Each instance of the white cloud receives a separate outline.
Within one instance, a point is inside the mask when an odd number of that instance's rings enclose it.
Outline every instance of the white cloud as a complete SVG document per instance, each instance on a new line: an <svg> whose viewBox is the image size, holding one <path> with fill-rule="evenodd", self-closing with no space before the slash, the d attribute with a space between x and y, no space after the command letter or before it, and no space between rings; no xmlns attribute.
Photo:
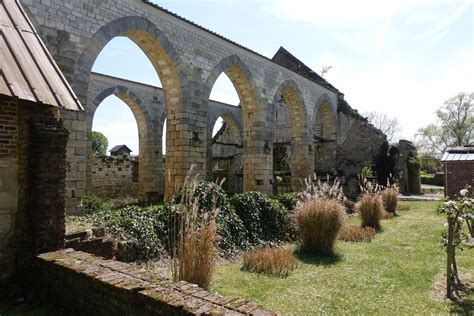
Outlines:
<svg viewBox="0 0 474 316"><path fill-rule="evenodd" d="M365 24L372 22L381 21L388 19L404 11L415 8L449 3L462 4L471 3L470 0L459 1L445 0L400 0L396 1L364 0L355 1L337 0L328 1L324 0L277 0L275 3L268 4L267 9L282 20L315 23L324 26L341 26L350 27L354 25Z"/></svg>

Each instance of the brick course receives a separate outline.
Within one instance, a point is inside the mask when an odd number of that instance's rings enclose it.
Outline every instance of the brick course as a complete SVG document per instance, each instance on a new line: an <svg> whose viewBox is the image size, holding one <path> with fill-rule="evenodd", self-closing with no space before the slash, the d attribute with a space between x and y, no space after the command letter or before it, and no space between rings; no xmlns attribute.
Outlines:
<svg viewBox="0 0 474 316"><path fill-rule="evenodd" d="M464 189L465 186L469 184L474 188L474 161L453 161L451 162L445 162L445 194L451 198L458 194L460 190Z"/></svg>

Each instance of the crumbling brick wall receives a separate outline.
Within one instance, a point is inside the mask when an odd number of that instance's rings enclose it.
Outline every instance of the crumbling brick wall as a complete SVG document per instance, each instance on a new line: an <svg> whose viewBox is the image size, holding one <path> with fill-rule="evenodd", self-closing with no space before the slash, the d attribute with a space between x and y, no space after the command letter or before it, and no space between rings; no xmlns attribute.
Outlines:
<svg viewBox="0 0 474 316"><path fill-rule="evenodd" d="M61 248L64 244L65 188L66 146L68 131L62 127L56 108L10 98L0 97L0 252L0 283L10 278L17 269L28 263L33 254Z"/></svg>
<svg viewBox="0 0 474 316"><path fill-rule="evenodd" d="M112 198L131 197L136 198L138 194L138 159L134 158L126 157L101 156L93 155L92 159L91 182L91 192L95 195L102 198Z"/></svg>

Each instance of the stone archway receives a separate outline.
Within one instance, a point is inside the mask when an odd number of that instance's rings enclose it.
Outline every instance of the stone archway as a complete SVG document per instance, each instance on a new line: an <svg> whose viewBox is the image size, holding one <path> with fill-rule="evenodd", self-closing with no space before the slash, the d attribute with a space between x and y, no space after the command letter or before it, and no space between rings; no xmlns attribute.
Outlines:
<svg viewBox="0 0 474 316"><path fill-rule="evenodd" d="M323 174L333 174L337 171L334 168L334 164L337 148L337 138L338 134L337 117L333 106L328 96L324 93L319 99L316 105L313 118L314 134L314 141L315 145L314 154L314 168L316 173Z"/></svg>
<svg viewBox="0 0 474 316"><path fill-rule="evenodd" d="M243 137L244 154L243 159L243 191L258 191L270 194L272 193L272 156L271 149L272 143L270 125L266 120L264 108L258 97L257 89L250 71L237 55L232 55L221 60L212 70L205 84L204 102L208 105L210 93L215 82L223 71L229 78L233 84L239 97L242 109Z"/></svg>
<svg viewBox="0 0 474 316"><path fill-rule="evenodd" d="M242 171L243 153L242 129L241 124L231 111L226 111L222 112L216 112L212 113L208 126L207 136L212 138L207 142L208 162L208 169L207 179L213 181L226 179L223 185L224 190L229 193L241 193L243 189L243 175ZM215 135L213 135L213 129L219 118L224 122Z"/></svg>
<svg viewBox="0 0 474 316"><path fill-rule="evenodd" d="M302 95L296 83L291 80L287 80L280 85L275 94L273 101L275 105L279 102L284 104L288 109L290 121L290 143L291 159L289 163L291 171L291 178L290 182L292 191L300 191L304 178L310 175L313 169L313 159L311 159L312 148L311 129L308 129L309 121Z"/></svg>
<svg viewBox="0 0 474 316"><path fill-rule="evenodd" d="M113 94L126 104L131 110L135 118L137 124L139 135L139 149L140 153L139 158L138 201L143 203L148 202L154 202L163 198L163 187L159 175L162 168L160 149L161 139L159 133L156 132L157 128L153 115L134 92L121 85L108 88L95 96L89 96L94 98L92 102L88 105L86 113L88 142L87 151L86 184L86 188L90 188L91 182L91 162L93 154L90 139L91 139L93 118L97 109L104 100Z"/></svg>
<svg viewBox="0 0 474 316"><path fill-rule="evenodd" d="M189 131L189 125L182 119L186 116L184 102L186 91L182 87L186 85L186 76L180 66L180 58L168 39L155 25L146 18L135 16L130 16L117 19L101 27L90 39L82 53L76 66L76 79L74 83L75 90L82 103L88 106L90 100L87 99L88 86L92 67L98 55L108 42L118 36L125 36L134 42L147 56L157 72L163 87L165 99L166 115L168 124L167 135L167 156L165 184L165 199L169 200L172 196L176 187L176 183L184 180L190 165L183 156L189 157L190 155L183 155L183 151L191 151L192 138Z"/></svg>

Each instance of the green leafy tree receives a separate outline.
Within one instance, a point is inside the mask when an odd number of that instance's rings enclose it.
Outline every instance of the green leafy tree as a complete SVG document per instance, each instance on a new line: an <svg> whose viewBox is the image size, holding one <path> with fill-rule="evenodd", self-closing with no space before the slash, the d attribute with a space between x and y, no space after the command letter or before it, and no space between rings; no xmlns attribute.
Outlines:
<svg viewBox="0 0 474 316"><path fill-rule="evenodd" d="M441 153L445 151L447 147L460 146L465 146L474 145L474 93L459 93L459 94L445 101L443 106L436 111L437 123L419 129L417 134L418 142L418 146L421 151L427 153Z"/></svg>
<svg viewBox="0 0 474 316"><path fill-rule="evenodd" d="M108 145L108 140L106 136L100 132L94 131L92 133L92 147L94 152L98 155L106 156Z"/></svg>

